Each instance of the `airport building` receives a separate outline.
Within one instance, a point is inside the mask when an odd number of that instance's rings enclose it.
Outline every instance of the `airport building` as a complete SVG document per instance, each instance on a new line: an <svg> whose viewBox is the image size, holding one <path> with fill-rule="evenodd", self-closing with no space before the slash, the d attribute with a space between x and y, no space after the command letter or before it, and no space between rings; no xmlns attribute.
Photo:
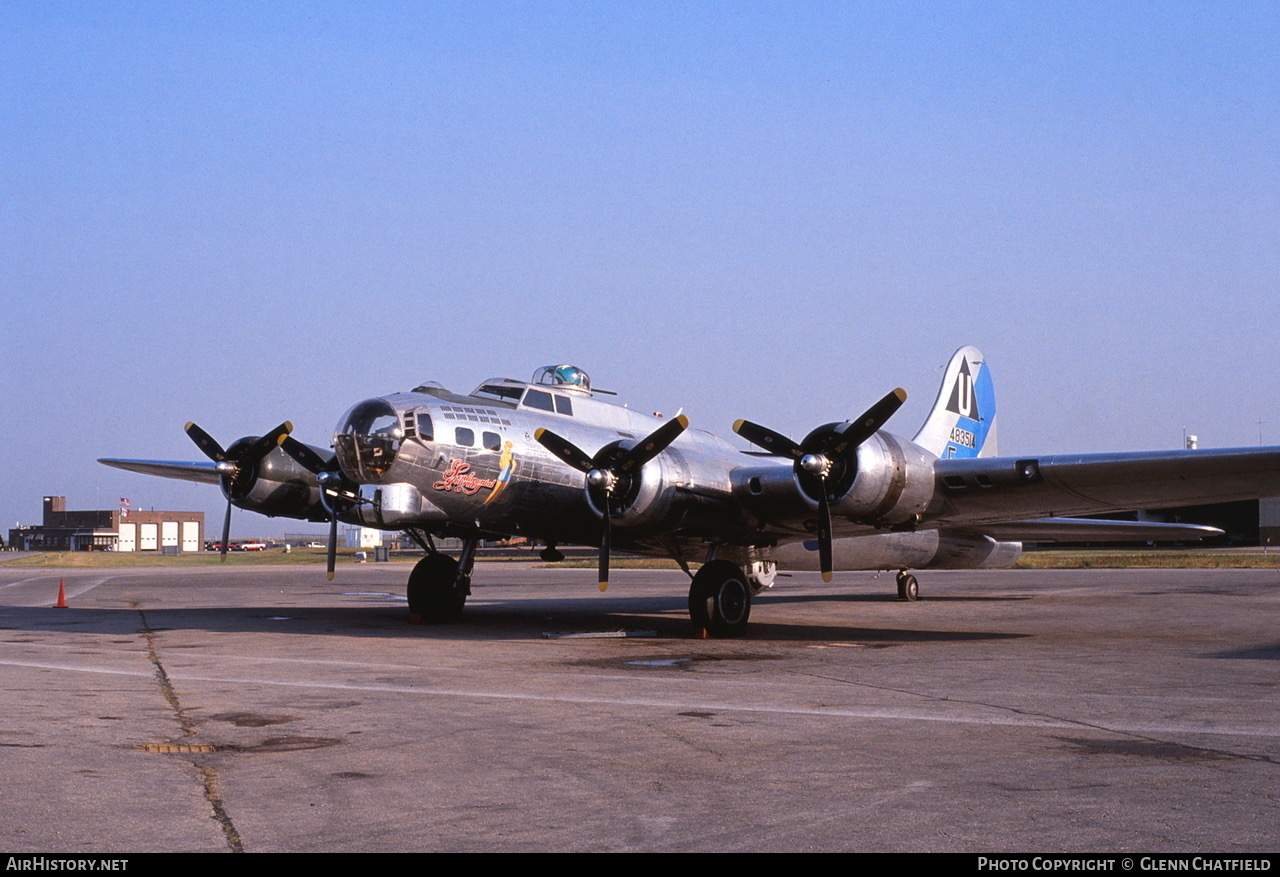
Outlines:
<svg viewBox="0 0 1280 877"><path fill-rule="evenodd" d="M203 547L204 512L134 510L126 507L107 510L67 510L65 496L45 496L43 500L43 524L36 526L18 527L9 531L9 546L16 550L151 552L166 554L200 551Z"/></svg>

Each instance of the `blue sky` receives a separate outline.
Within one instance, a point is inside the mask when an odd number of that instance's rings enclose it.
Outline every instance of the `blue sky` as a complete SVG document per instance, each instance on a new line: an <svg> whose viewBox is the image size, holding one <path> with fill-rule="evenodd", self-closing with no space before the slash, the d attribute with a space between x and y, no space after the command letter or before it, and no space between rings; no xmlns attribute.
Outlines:
<svg viewBox="0 0 1280 877"><path fill-rule="evenodd" d="M572 361L641 409L688 412L694 424L725 435L738 416L796 433L858 412L897 384L912 396L890 427L910 435L924 416L951 351L970 342L987 354L999 393L1001 450L1011 454L1175 448L1185 427L1213 447L1280 443L1280 288L1280 11L1274 3L167 3L13 2L0 6L0 289L0 528L38 520L40 495L64 494L72 508L108 507L124 495L136 505L221 512L216 490L105 469L97 456L198 459L181 426L192 418L226 442L291 418L301 439L324 445L342 411L357 400L435 379L464 393L488 376L526 377L540 364ZM240 513L233 532L269 534L297 528Z"/></svg>

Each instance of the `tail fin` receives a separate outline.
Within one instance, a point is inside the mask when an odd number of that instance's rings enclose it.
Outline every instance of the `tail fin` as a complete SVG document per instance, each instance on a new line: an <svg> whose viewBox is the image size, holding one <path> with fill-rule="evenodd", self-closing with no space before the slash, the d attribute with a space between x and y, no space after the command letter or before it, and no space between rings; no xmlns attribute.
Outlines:
<svg viewBox="0 0 1280 877"><path fill-rule="evenodd" d="M997 455L995 394L990 372L980 351L972 346L965 346L956 351L948 364L938 396L928 417L913 441L942 458L992 457Z"/></svg>

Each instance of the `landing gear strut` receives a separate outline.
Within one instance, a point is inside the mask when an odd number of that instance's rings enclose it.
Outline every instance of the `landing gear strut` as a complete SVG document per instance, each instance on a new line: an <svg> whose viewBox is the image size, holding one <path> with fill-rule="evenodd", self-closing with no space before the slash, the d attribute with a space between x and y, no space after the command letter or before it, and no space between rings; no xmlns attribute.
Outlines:
<svg viewBox="0 0 1280 877"><path fill-rule="evenodd" d="M461 616L466 599L470 592L470 579L477 542L469 539L464 545L459 561L437 552L430 553L416 564L410 575L407 588L409 609L413 620L428 624L446 623L458 620Z"/></svg>
<svg viewBox="0 0 1280 877"><path fill-rule="evenodd" d="M918 583L914 575L907 573L904 569L898 573L896 578L898 595L899 600L913 602L919 599L919 594Z"/></svg>
<svg viewBox="0 0 1280 877"><path fill-rule="evenodd" d="M694 627L708 635L719 638L740 636L744 631L750 614L751 589L743 572L736 564L726 560L712 560L701 567L692 580L689 595L689 611Z"/></svg>

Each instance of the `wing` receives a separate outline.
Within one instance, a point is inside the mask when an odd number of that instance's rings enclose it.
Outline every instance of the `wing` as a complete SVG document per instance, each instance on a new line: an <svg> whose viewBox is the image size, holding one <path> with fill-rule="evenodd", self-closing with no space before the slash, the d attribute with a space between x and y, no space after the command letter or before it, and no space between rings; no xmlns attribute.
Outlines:
<svg viewBox="0 0 1280 877"><path fill-rule="evenodd" d="M185 462L100 458L98 462L116 468L150 475L215 485L219 484L220 475L214 462Z"/></svg>
<svg viewBox="0 0 1280 877"><path fill-rule="evenodd" d="M1023 518L1045 518L1236 501L1280 495L1280 447L1010 458L946 459L936 461L936 499L925 527L948 527L1016 522Z"/></svg>

